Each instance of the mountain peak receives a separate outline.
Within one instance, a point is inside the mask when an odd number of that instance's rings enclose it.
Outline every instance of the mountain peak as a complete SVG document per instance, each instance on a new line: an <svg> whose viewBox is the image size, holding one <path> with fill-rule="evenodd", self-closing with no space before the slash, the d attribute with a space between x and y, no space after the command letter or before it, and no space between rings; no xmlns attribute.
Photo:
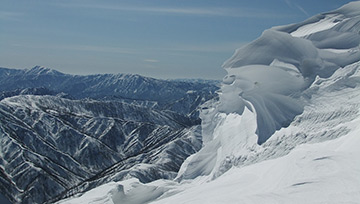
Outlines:
<svg viewBox="0 0 360 204"><path fill-rule="evenodd" d="M25 72L26 74L35 75L42 75L44 74L49 75L55 75L62 74L62 73L53 69L42 66L41 66L38 65L30 69L26 69Z"/></svg>

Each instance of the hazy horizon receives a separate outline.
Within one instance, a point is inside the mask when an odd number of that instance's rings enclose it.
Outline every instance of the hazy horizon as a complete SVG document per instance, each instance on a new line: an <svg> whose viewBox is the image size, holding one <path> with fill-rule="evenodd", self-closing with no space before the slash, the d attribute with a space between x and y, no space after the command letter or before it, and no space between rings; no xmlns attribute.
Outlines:
<svg viewBox="0 0 360 204"><path fill-rule="evenodd" d="M302 21L316 14L338 8L350 0L322 0L316 1L284 0L264 1L258 0L250 1L189 1L147 1L143 0L131 1L127 0L123 1L86 1L82 0L70 1L46 1L42 0L30 1L20 1L0 0L1 4L0 15L0 47L0 67L13 68L31 68L37 65L48 67L65 73L85 75L90 74L115 73L130 73L159 78L192 78L221 79L226 73L221 67L222 63L232 55L235 49L259 37L264 30L273 26L289 24Z"/></svg>

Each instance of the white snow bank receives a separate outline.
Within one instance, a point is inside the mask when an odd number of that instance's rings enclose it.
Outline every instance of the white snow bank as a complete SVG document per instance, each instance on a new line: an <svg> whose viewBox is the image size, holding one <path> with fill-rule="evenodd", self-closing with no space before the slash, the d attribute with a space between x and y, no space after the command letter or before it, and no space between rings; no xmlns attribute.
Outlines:
<svg viewBox="0 0 360 204"><path fill-rule="evenodd" d="M257 133L259 137L258 142L260 144L264 142L277 130L289 124L295 116L302 112L302 104L289 96L302 90L306 85L304 78L299 74L294 74L294 70L282 67L259 65L250 65L239 68L228 69L228 74L236 79L230 84L224 84L222 87L222 92L220 95L220 104L218 108L219 112L232 113L237 113L241 115L246 107L250 107L249 102L253 105L257 115Z"/></svg>
<svg viewBox="0 0 360 204"><path fill-rule="evenodd" d="M331 28L332 28L339 23L341 22L338 20L339 15L326 15L325 18L313 23L308 24L298 28L297 30L291 33L292 36L297 37L302 37L318 32L330 29Z"/></svg>
<svg viewBox="0 0 360 204"><path fill-rule="evenodd" d="M214 127L213 135L215 138L209 142L196 154L187 160L186 168L179 172L178 180L191 179L201 176L206 176L210 175L210 178L215 178L228 170L233 165L229 164L227 167L226 162L230 162L231 157L235 158L247 153L257 148L256 142L257 138L254 133L256 129L255 115L247 109L245 109L243 115L233 114L221 114L216 117L219 117L221 122ZM238 137L238 135L242 135L242 137Z"/></svg>
<svg viewBox="0 0 360 204"><path fill-rule="evenodd" d="M271 29L264 31L260 38L249 44L241 48L236 50L235 54L223 64L224 69L228 70L234 68L239 68L248 65L269 65L276 59L289 64L293 64L304 77L309 77L314 70L307 70L310 68L303 64L311 62L317 66L321 67L323 62L319 61L317 48L309 41L305 39L300 38L296 38L287 33L282 32Z"/></svg>
<svg viewBox="0 0 360 204"><path fill-rule="evenodd" d="M194 183L192 188L154 203L230 203L244 203L248 204L253 203L295 203L357 203L360 199L360 163L358 159L359 152L358 144L360 144L360 129L358 128L347 135L336 140L322 143L301 145L295 149L289 154L283 157L262 162L241 168L233 168L220 177L211 182L205 183ZM360 120L353 122L359 124Z"/></svg>
<svg viewBox="0 0 360 204"><path fill-rule="evenodd" d="M120 204L124 203L129 204L142 204L156 199L164 194L166 188L157 186L149 185L145 185L141 183L135 178L120 182L111 182L98 187L89 191L82 195L82 196L61 201L58 203L67 204Z"/></svg>

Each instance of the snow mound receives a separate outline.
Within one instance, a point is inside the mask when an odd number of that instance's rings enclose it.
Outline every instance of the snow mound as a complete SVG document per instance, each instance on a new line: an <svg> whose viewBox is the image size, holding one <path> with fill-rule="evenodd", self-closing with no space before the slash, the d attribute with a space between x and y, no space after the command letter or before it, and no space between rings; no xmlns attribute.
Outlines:
<svg viewBox="0 0 360 204"><path fill-rule="evenodd" d="M83 196L63 201L63 204L69 204L73 203L82 204L86 204L90 203L95 204L115 204L119 203L134 204L142 204L156 199L165 193L167 189L163 187L151 186L142 184L136 179L133 178L126 181L120 182L122 183L110 182L108 183L86 192ZM103 195L100 198L99 195Z"/></svg>

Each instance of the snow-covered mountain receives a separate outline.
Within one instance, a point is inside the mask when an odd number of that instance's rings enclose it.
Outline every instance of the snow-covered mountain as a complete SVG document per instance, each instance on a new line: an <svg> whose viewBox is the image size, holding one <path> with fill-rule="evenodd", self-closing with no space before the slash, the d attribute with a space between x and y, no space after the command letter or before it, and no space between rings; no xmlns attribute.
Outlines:
<svg viewBox="0 0 360 204"><path fill-rule="evenodd" d="M197 109L199 105L212 98L216 97L215 91L219 89L219 82L215 80L201 80L197 79L177 80L164 80L152 78L134 74L118 74L76 75L65 74L52 69L37 66L31 69L19 70L14 69L0 68L0 99L16 95L32 94L37 95L56 95L62 97L73 99L79 99L90 98L98 100L115 100L156 109L161 110L169 110L195 118L199 118Z"/></svg>
<svg viewBox="0 0 360 204"><path fill-rule="evenodd" d="M134 75L110 75L76 76L64 74L47 68L37 67L29 70L0 69L0 86L2 91L0 105L0 191L15 203L35 203L52 202L88 190L112 180L120 181L129 177L135 177L145 183L161 178L174 179L183 161L201 148L200 123L198 116L199 105L205 101L216 96L214 92L218 87L216 81L206 81L191 80L187 81L161 80Z"/></svg>
<svg viewBox="0 0 360 204"><path fill-rule="evenodd" d="M105 178L102 176L98 182L99 175L104 175L121 180L125 177L132 175L145 182L161 178L174 178L178 169L185 158L198 150L201 146L197 123L189 118L174 113L154 110L114 101L108 102L63 99L52 96L35 96L27 95L3 99L0 103L1 167L2 171L1 182L4 192L12 196L14 202L31 203L36 203L45 201L68 192L68 190L85 182L92 181L92 185L76 190L79 192L101 184Z"/></svg>
<svg viewBox="0 0 360 204"><path fill-rule="evenodd" d="M163 80L146 77L134 74L109 74L87 75L86 76L65 74L45 67L37 66L31 69L19 70L14 69L0 68L0 93L4 96L21 92L25 89L45 89L54 94L64 95L74 99L79 99L90 98L100 100L122 100L128 103L134 103L140 105L147 105L153 108L171 110L181 113L188 114L194 111L194 107L196 107L202 102L214 97L214 93L218 88L218 81L204 80ZM185 100L198 101L199 103L195 105L191 102L191 104L186 104Z"/></svg>
<svg viewBox="0 0 360 204"><path fill-rule="evenodd" d="M186 159L174 180L158 180L147 184L133 177L120 182L112 181L88 192L59 202L68 204L73 203L205 203L358 203L360 199L360 162L359 158L360 131L360 1L355 1L336 10L315 16L301 23L276 27L265 31L260 38L241 48L223 65L228 74L223 81L219 95L219 101L208 101L201 112L203 145L200 151Z"/></svg>

